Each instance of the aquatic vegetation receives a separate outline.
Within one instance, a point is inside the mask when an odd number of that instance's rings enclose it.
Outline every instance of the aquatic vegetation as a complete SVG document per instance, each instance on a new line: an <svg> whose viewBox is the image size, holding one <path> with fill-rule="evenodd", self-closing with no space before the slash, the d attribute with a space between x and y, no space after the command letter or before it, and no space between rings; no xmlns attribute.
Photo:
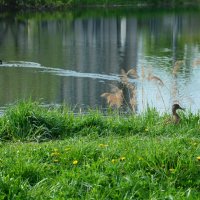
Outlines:
<svg viewBox="0 0 200 200"><path fill-rule="evenodd" d="M144 85L148 83L152 84L153 87L157 93L158 98L154 100L163 105L166 112L167 110L164 95L166 91L171 98L172 104L181 104L180 102L185 98L192 100L187 96L182 95L180 99L179 90L180 90L177 86L177 79L176 79L179 74L180 70L185 66L185 60L178 60L172 63L172 68L170 72L173 78L170 82L167 83L160 78L159 76L154 74L151 67L136 67L132 68L126 72L123 68L121 71L121 74L119 75L120 79L115 85L111 85L111 92L106 92L100 95L105 98L107 103L110 108L121 110L128 112L132 111L133 113L137 112L137 107L140 103L139 104L138 96L139 96L137 91L140 90L142 95L141 101L143 106L143 110L145 110L151 102L148 97L145 93L144 89ZM152 90L149 86L146 90Z"/></svg>
<svg viewBox="0 0 200 200"><path fill-rule="evenodd" d="M100 96L106 98L108 105L112 107L120 108L122 106L123 102L123 91L117 87L112 87L112 92L110 93L104 93Z"/></svg>
<svg viewBox="0 0 200 200"><path fill-rule="evenodd" d="M163 104L165 105L165 104L160 87L161 87L165 86L164 82L157 76L153 74L148 70L145 71L143 67L142 70L141 75L138 75L136 68L132 68L127 72L126 73L124 69L121 70L119 87L117 86L111 85L111 92L109 93L107 92L102 94L101 97L105 98L109 107L114 108L120 109L121 108L129 108L132 112L136 112L137 102L137 88L136 83L133 82L133 80L137 80L139 82L143 85L144 80L145 81L150 81L155 83L156 88L157 88L162 99ZM142 92L143 96L142 101L144 101L144 90L142 85Z"/></svg>

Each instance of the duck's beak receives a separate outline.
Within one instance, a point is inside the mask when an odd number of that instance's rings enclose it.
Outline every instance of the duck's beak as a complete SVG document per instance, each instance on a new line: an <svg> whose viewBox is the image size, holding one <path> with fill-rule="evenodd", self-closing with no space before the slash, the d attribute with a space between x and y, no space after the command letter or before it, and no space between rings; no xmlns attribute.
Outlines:
<svg viewBox="0 0 200 200"><path fill-rule="evenodd" d="M180 109L184 111L185 111L185 108L179 107L179 109Z"/></svg>

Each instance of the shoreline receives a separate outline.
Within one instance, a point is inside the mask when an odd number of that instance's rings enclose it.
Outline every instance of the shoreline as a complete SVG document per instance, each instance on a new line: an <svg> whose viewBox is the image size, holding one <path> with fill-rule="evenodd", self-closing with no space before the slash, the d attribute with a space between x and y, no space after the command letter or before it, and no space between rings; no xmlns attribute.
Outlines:
<svg viewBox="0 0 200 200"><path fill-rule="evenodd" d="M99 8L108 9L122 8L141 9L173 9L192 8L200 8L200 4L198 4L194 2L186 2L179 4L175 3L166 3L156 4L152 2L153 3L143 3L121 4L123 3L115 4L112 3L108 4L94 4L78 4L80 5L65 3L57 4L53 5L49 4L43 5L18 5L16 6L4 5L0 3L0 10L3 11L61 11L71 9L79 9L83 8L90 9L101 9Z"/></svg>

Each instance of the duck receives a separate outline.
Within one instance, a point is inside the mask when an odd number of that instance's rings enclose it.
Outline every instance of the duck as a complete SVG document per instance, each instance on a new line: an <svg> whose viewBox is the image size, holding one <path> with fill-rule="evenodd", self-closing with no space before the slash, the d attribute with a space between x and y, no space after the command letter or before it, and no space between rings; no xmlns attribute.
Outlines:
<svg viewBox="0 0 200 200"><path fill-rule="evenodd" d="M180 105L176 103L177 104L173 104L172 109L173 121L176 125L177 124L180 122L180 117L177 113L177 110L186 110L180 106Z"/></svg>

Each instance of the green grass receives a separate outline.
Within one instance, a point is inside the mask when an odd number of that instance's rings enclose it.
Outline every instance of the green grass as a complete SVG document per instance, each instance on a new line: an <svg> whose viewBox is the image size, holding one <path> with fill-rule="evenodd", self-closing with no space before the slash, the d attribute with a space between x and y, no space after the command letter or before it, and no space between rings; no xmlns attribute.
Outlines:
<svg viewBox="0 0 200 200"><path fill-rule="evenodd" d="M85 199L182 199L200 199L200 182L199 178L200 170L200 161L196 158L200 156L199 119L199 114L186 113L181 115L182 121L177 125L166 123L166 119L170 116L167 114L161 116L153 109L149 109L144 113L139 115L121 116L116 113L110 112L106 117L99 111L92 111L86 115L74 115L68 108L62 107L57 109L49 108L42 108L37 102L21 102L13 106L11 106L0 119L0 199Z"/></svg>
<svg viewBox="0 0 200 200"><path fill-rule="evenodd" d="M112 135L125 136L139 135L152 136L150 137L165 135L163 136L180 135L199 136L200 131L199 120L199 114L193 114L189 112L184 114L180 113L182 120L180 124L176 125L172 123L166 123L170 117L170 114L161 115L154 109L148 109L143 113L139 115L133 114L121 116L116 111L109 111L106 117L101 111L95 110L90 110L87 115L81 114L75 115L70 109L64 106L57 108L45 108L40 106L38 102L22 101L8 108L0 119L0 140L25 141L45 141L51 139L61 139L70 137L94 135L99 136L108 136Z"/></svg>

